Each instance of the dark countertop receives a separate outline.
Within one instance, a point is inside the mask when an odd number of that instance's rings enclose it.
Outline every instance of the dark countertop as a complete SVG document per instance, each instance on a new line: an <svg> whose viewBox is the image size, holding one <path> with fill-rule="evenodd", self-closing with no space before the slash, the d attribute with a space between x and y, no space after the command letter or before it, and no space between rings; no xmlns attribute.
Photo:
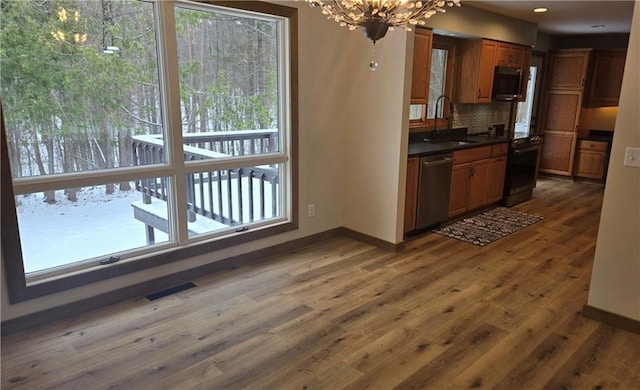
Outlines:
<svg viewBox="0 0 640 390"><path fill-rule="evenodd" d="M593 130L591 130L588 136L579 136L578 139L581 140L597 141L611 143L612 141L613 136L613 132L609 131Z"/></svg>
<svg viewBox="0 0 640 390"><path fill-rule="evenodd" d="M508 141L506 137L490 137L486 135L472 135L456 136L455 140L470 142L466 144L453 147L445 142L441 143L432 143L423 141L424 138L409 143L408 148L408 157L419 157L443 153L450 153L454 151L498 144L507 143Z"/></svg>

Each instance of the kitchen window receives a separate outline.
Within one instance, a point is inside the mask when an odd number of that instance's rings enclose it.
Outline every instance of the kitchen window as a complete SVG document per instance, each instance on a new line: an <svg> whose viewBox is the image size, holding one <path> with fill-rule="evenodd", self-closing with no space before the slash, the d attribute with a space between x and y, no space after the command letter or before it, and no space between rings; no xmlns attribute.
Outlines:
<svg viewBox="0 0 640 390"><path fill-rule="evenodd" d="M427 104L414 104L410 106L410 121L414 123L421 123L429 127L433 127L436 110L435 105L439 96L446 95L451 97L453 77L453 59L455 55L455 44L451 39L438 35L434 35L434 39L431 54L429 81L429 92ZM447 120L443 118L443 113L449 113L449 103L446 99L442 99L438 109L438 127L447 126Z"/></svg>
<svg viewBox="0 0 640 390"><path fill-rule="evenodd" d="M11 302L17 302L293 229L297 227L296 170L296 56L291 54L296 34L296 8L256 2L240 2L223 6L187 1L76 1L11 2L3 4L1 69L3 105L2 158L2 249Z"/></svg>

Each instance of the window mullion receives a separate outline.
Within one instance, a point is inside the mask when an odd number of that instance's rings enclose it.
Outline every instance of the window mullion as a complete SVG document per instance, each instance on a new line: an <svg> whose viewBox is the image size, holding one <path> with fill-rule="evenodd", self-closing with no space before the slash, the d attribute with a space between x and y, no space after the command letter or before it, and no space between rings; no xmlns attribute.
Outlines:
<svg viewBox="0 0 640 390"><path fill-rule="evenodd" d="M167 1L157 1L157 23L159 35L159 43L160 73L163 109L163 116L165 128L165 135L168 163L175 169L170 181L170 204L169 208L171 216L170 221L172 225L172 237L180 246L188 244L187 212L186 177L183 146L180 101L180 87L178 67L177 42L175 28L175 20L174 3Z"/></svg>

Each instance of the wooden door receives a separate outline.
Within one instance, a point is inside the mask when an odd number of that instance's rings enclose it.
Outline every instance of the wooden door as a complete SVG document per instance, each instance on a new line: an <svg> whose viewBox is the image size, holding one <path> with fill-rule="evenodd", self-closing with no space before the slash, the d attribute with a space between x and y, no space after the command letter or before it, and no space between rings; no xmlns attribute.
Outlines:
<svg viewBox="0 0 640 390"><path fill-rule="evenodd" d="M497 47L497 42L483 39L482 44L479 68L478 91L477 103L486 103L491 102L491 98L493 83L495 63L495 59Z"/></svg>
<svg viewBox="0 0 640 390"><path fill-rule="evenodd" d="M408 158L407 167L406 187L405 198L404 225L404 232L415 230L416 226L417 198L418 184L419 177L420 159L417 157Z"/></svg>
<svg viewBox="0 0 640 390"><path fill-rule="evenodd" d="M486 202L491 203L500 201L503 197L505 176L507 163L507 156L502 156L491 159L490 162L487 187Z"/></svg>
<svg viewBox="0 0 640 390"><path fill-rule="evenodd" d="M487 200L486 196L489 178L490 159L475 161L471 167L471 172L469 182L469 191L467 205L468 210L471 210L487 204Z"/></svg>
<svg viewBox="0 0 640 390"><path fill-rule="evenodd" d="M453 166L451 180L449 206L449 211L448 216L451 217L462 213L467 210L467 200L469 185L469 181L471 165L470 163L465 163L463 164L457 164Z"/></svg>
<svg viewBox="0 0 640 390"><path fill-rule="evenodd" d="M430 68L432 45L432 31L428 29L416 28L414 41L413 62L411 93L411 104L427 104L428 99L430 76Z"/></svg>

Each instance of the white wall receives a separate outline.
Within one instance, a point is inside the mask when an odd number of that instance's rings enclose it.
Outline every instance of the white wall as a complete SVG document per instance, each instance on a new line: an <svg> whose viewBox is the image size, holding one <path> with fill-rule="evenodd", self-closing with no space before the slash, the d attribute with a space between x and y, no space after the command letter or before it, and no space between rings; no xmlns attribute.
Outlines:
<svg viewBox="0 0 640 390"><path fill-rule="evenodd" d="M437 14L426 20L426 27L458 33L456 35L481 37L495 40L509 42L529 46L535 46L537 39L537 24L514 19L485 10L473 7L473 0L462 0L462 7L447 7L445 14Z"/></svg>
<svg viewBox="0 0 640 390"><path fill-rule="evenodd" d="M411 76L411 63L413 42L405 31L396 29L377 42L375 51L379 67L374 73L368 67L372 45L360 31L349 32L349 63L347 101L348 112L345 133L345 152L344 227L395 244L402 241L402 231L398 221L400 205L404 206L404 194L398 191L400 185L404 190L404 180L400 179L406 169L408 126L409 89L405 87Z"/></svg>
<svg viewBox="0 0 640 390"><path fill-rule="evenodd" d="M616 122L597 242L588 302L589 306L640 321L640 168L622 166L626 147L640 147L640 72L640 2L636 0L621 94Z"/></svg>
<svg viewBox="0 0 640 390"><path fill-rule="evenodd" d="M300 229L288 233L219 251L187 260L120 277L14 305L8 303L4 269L2 271L2 303L1 312L3 321L76 301L219 260L342 226L342 219L345 145L343 137L347 113L346 93L348 84L345 35L350 34L333 22L328 21L317 9L313 9L303 2L285 2L286 6L299 7L299 189ZM307 203L316 203L316 217L307 219Z"/></svg>

